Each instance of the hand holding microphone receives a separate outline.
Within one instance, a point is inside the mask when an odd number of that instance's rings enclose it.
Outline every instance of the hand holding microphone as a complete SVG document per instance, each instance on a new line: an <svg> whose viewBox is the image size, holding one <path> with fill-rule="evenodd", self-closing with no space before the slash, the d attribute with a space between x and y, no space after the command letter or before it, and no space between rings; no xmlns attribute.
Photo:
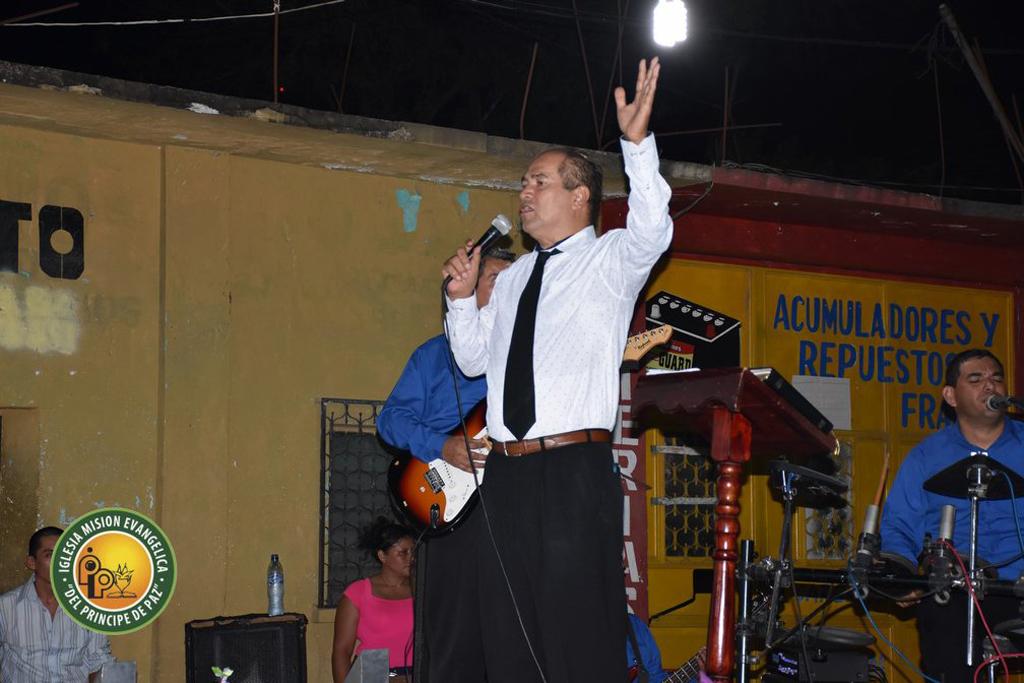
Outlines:
<svg viewBox="0 0 1024 683"><path fill-rule="evenodd" d="M492 245L495 241L509 232L512 226L510 221L504 214L498 214L487 229L475 243L469 241L445 262L441 272L444 277L443 289L451 299L460 299L469 297L475 289L481 260L484 251Z"/></svg>

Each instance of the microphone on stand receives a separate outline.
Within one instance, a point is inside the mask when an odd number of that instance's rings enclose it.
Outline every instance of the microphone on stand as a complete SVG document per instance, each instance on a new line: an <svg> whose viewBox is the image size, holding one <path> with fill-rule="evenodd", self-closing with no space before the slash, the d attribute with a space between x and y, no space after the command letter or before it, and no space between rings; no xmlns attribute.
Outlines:
<svg viewBox="0 0 1024 683"><path fill-rule="evenodd" d="M1024 401L1015 397L1002 395L992 394L986 399L986 407L990 410L997 412L1005 412L1012 408L1024 409Z"/></svg>
<svg viewBox="0 0 1024 683"><path fill-rule="evenodd" d="M878 535L878 524L879 506L875 504L867 505L862 532L859 537L857 550L853 563L855 569L865 570L870 568L878 554L880 546L880 539Z"/></svg>
<svg viewBox="0 0 1024 683"><path fill-rule="evenodd" d="M867 505L862 532L859 537L857 550L852 563L854 570L862 573L871 568L878 556L881 540L878 534L879 511L883 492L889 468L889 454L885 452L876 492L872 504Z"/></svg>
<svg viewBox="0 0 1024 683"><path fill-rule="evenodd" d="M939 604L946 604L950 598L950 587L952 580L953 561L951 550L947 547L947 543L951 543L955 526L956 508L952 505L944 505L941 512L940 525L937 537L934 542L926 539L924 553L924 563L929 583L929 589L935 592L934 599Z"/></svg>

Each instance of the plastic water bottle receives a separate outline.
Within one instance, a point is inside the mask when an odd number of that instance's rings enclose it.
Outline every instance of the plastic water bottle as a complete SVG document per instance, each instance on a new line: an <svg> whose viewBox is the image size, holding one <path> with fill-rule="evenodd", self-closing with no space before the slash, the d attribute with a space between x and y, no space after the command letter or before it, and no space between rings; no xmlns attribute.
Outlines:
<svg viewBox="0 0 1024 683"><path fill-rule="evenodd" d="M267 574L268 616L276 616L284 613L284 575L283 568L280 562L277 554L272 554Z"/></svg>

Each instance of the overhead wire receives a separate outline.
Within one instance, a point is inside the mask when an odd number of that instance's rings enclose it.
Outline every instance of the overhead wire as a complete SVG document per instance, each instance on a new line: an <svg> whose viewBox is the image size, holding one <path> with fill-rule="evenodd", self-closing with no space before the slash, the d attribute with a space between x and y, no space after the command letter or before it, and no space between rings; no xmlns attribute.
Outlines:
<svg viewBox="0 0 1024 683"><path fill-rule="evenodd" d="M105 27L201 23L270 17L315 9L322 7L340 4L347 0L325 0L321 2L288 9L255 13L230 15L222 15L207 17L155 19L125 20L121 21L108 20L71 22L17 22L0 24L3 27Z"/></svg>
<svg viewBox="0 0 1024 683"><path fill-rule="evenodd" d="M732 30L708 26L701 29L704 33L718 36L793 43L814 44L876 49L911 51L919 48L922 41L911 43L812 36L797 36ZM273 11L257 13L191 18L151 19L115 21L53 22L21 22L0 24L5 27L76 27L127 26L196 23L269 17L274 15ZM456 0L461 3L493 8L508 12L573 20L575 16L571 8L563 8L538 2L518 0L506 3L499 0ZM617 26L621 23L636 26L646 25L646 19L620 17L606 12L579 10L578 15L580 20ZM982 48L982 54L994 56L1024 56L1024 49L1014 48ZM320 3L279 11L281 15L343 3L347 0L326 0ZM937 48L945 52L955 52L955 46Z"/></svg>
<svg viewBox="0 0 1024 683"><path fill-rule="evenodd" d="M707 26L702 28L703 33L728 37L747 38L780 42L802 43L878 49L911 51L920 47L923 42L909 43L810 36L789 36L776 34L738 31ZM498 0L457 0L458 2L495 8L510 12L567 19L573 19L574 15L571 9L525 0L516 0L509 2ZM605 12L580 10L579 18L597 23L618 24L620 20L618 16ZM1014 48L984 48L983 53L989 55L1024 55L1024 49ZM623 22L635 26L646 25L646 20L623 18ZM956 47L950 46L942 51L956 52Z"/></svg>

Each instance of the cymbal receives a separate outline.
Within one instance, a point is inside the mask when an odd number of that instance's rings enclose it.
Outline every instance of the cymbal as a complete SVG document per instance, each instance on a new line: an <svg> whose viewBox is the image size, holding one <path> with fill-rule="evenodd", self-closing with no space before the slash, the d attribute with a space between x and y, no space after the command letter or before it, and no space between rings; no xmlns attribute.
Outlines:
<svg viewBox="0 0 1024 683"><path fill-rule="evenodd" d="M801 507L818 509L825 508L842 508L848 506L848 502L842 496L848 489L846 482L832 476L810 468L793 464L784 460L773 460L768 464L773 489L781 490L780 478L788 473L792 485L796 492L794 499L795 504Z"/></svg>
<svg viewBox="0 0 1024 683"><path fill-rule="evenodd" d="M998 472L1006 472L1012 482L1014 495L1018 497L1024 495L1024 478L1020 475L997 460L982 454L977 454L962 459L942 470L927 480L922 487L927 491L949 497L965 499L970 498L969 491L968 471L970 467L977 464L986 466L991 470L993 475L989 481L985 500L1003 500L1011 498L1010 490L1005 477Z"/></svg>

